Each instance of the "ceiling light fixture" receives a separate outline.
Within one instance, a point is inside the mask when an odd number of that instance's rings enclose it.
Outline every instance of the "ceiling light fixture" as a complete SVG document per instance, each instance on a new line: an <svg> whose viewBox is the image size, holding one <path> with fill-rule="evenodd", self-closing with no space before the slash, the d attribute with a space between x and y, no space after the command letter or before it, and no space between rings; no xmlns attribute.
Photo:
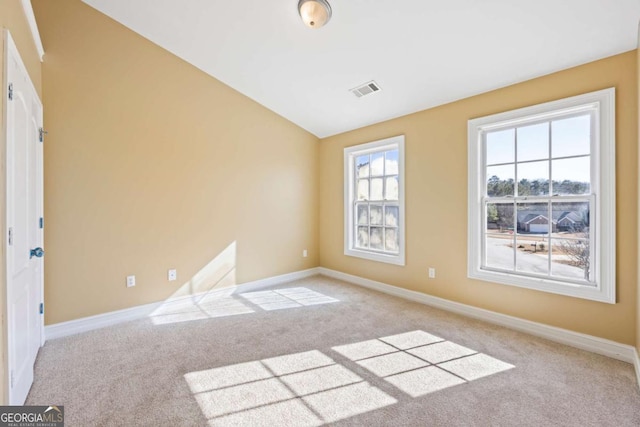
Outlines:
<svg viewBox="0 0 640 427"><path fill-rule="evenodd" d="M298 5L299 13L305 25L313 29L321 28L323 26L329 21L332 15L332 10L327 0L299 0Z"/></svg>

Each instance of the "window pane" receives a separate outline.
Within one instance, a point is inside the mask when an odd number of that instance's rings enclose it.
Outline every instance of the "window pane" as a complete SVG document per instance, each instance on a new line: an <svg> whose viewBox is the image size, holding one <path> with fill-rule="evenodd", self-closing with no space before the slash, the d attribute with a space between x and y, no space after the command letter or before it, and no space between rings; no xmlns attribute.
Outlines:
<svg viewBox="0 0 640 427"><path fill-rule="evenodd" d="M549 268L548 262L549 258L549 239L547 234L539 235L524 235L520 234L517 236L516 249L516 270L524 273L539 274L547 275Z"/></svg>
<svg viewBox="0 0 640 427"><path fill-rule="evenodd" d="M552 123L552 155L554 158L568 156L572 156L590 154L591 124L591 115L585 115L572 118L554 121Z"/></svg>
<svg viewBox="0 0 640 427"><path fill-rule="evenodd" d="M509 129L509 130L490 132L486 134L486 151L487 165L514 162L515 160L515 129Z"/></svg>
<svg viewBox="0 0 640 427"><path fill-rule="evenodd" d="M382 206L370 206L370 224L373 225L382 225L383 217L383 210Z"/></svg>
<svg viewBox="0 0 640 427"><path fill-rule="evenodd" d="M518 234L526 235L537 234L548 234L550 230L549 220L548 203L519 203L517 206L518 209L517 214L517 230Z"/></svg>
<svg viewBox="0 0 640 427"><path fill-rule="evenodd" d="M367 179L362 179L358 180L358 190L357 188L358 196L358 200L368 200L369 198L369 180Z"/></svg>
<svg viewBox="0 0 640 427"><path fill-rule="evenodd" d="M542 161L540 162L522 163L517 165L518 181L518 195L522 196L545 195L549 195L549 161Z"/></svg>
<svg viewBox="0 0 640 427"><path fill-rule="evenodd" d="M368 177L369 175L369 155L365 155L363 156L358 156L356 159L356 165L357 177L362 178Z"/></svg>
<svg viewBox="0 0 640 427"><path fill-rule="evenodd" d="M357 247L362 248L368 248L369 242L369 234L368 227L358 227L357 238Z"/></svg>
<svg viewBox="0 0 640 427"><path fill-rule="evenodd" d="M397 175L392 177L387 177L386 181L385 200L398 200L399 194L398 183L398 179Z"/></svg>
<svg viewBox="0 0 640 427"><path fill-rule="evenodd" d="M487 234L485 237L486 259L486 267L504 269L512 271L514 270L514 260L513 235L505 234L501 235Z"/></svg>
<svg viewBox="0 0 640 427"><path fill-rule="evenodd" d="M375 153L371 155L371 175L374 176L379 176L383 175L384 171L384 153Z"/></svg>
<svg viewBox="0 0 640 427"><path fill-rule="evenodd" d="M497 197L514 195L514 187L515 169L514 165L506 165L502 166L487 167L487 195L491 197Z"/></svg>
<svg viewBox="0 0 640 427"><path fill-rule="evenodd" d="M398 174L399 169L398 162L398 150L393 150L385 153L385 175L391 175Z"/></svg>
<svg viewBox="0 0 640 427"><path fill-rule="evenodd" d="M367 205L358 205L357 208L357 223L360 225L367 225L368 223L368 209Z"/></svg>
<svg viewBox="0 0 640 427"><path fill-rule="evenodd" d="M549 151L549 122L523 127L517 129L517 157L518 161L522 161L548 159L550 154Z"/></svg>
<svg viewBox="0 0 640 427"><path fill-rule="evenodd" d="M385 209L385 225L390 226L398 226L399 224L399 208L396 206L386 206Z"/></svg>
<svg viewBox="0 0 640 427"><path fill-rule="evenodd" d="M553 193L559 195L586 194L590 194L590 157L581 157L568 159L556 160L552 160Z"/></svg>
<svg viewBox="0 0 640 427"><path fill-rule="evenodd" d="M517 228L516 251L516 270L523 272L537 274L548 274L548 236L550 232L549 209L548 203L545 202L541 203L517 203Z"/></svg>
<svg viewBox="0 0 640 427"><path fill-rule="evenodd" d="M372 178L371 181L371 189L370 200L382 200L383 198L383 178Z"/></svg>
<svg viewBox="0 0 640 427"><path fill-rule="evenodd" d="M383 250L383 228L381 227L371 227L370 230L370 247L373 249Z"/></svg>
<svg viewBox="0 0 640 427"><path fill-rule="evenodd" d="M590 202L563 202L561 203L552 203L552 210L554 222L554 236L568 238L582 238L589 239L590 225Z"/></svg>
<svg viewBox="0 0 640 427"><path fill-rule="evenodd" d="M505 204L487 203L486 222L487 220L486 229L488 233L507 233L512 235L514 230L514 208L513 204Z"/></svg>
<svg viewBox="0 0 640 427"><path fill-rule="evenodd" d="M397 253L399 250L398 234L397 229L393 228L385 228L385 249L388 251Z"/></svg>
<svg viewBox="0 0 640 427"><path fill-rule="evenodd" d="M590 255L589 240L583 239L552 239L552 252L551 256L552 276L582 280L588 281L590 277Z"/></svg>

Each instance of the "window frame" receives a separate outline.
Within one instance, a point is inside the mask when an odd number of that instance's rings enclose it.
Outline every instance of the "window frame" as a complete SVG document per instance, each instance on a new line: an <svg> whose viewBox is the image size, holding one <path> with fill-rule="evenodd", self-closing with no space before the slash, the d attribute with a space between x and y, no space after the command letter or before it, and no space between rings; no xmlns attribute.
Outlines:
<svg viewBox="0 0 640 427"><path fill-rule="evenodd" d="M344 255L351 256L386 263L405 266L405 201L404 182L405 176L404 149L405 135L401 135L344 148ZM357 211L356 188L357 180L355 176L355 159L362 155L393 150L398 149L398 201L391 204L398 206L398 254L390 254L374 250L357 248L355 244L355 234L357 227L355 216ZM381 205L386 201L381 200Z"/></svg>
<svg viewBox="0 0 640 427"><path fill-rule="evenodd" d="M594 92L474 119L468 121L468 243L467 266L469 278L591 300L616 304L616 287L615 158L615 87ZM486 170L484 139L488 131L517 127L551 120L555 118L585 111L596 111L592 122L591 157L591 193L582 198L591 198L591 222L590 237L595 270L592 285L569 279L535 277L531 275L500 271L483 267L484 247L485 204ZM553 203L554 195L542 196ZM535 202L536 196L529 196L530 202Z"/></svg>

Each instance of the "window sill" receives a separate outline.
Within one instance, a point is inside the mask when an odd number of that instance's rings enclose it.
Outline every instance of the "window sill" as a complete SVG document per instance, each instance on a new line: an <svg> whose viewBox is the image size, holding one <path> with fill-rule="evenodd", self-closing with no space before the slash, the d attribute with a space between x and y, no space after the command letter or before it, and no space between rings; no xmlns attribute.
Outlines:
<svg viewBox="0 0 640 427"><path fill-rule="evenodd" d="M349 249L345 248L345 255L350 256L356 257L373 261L403 266L405 265L405 260L403 254L397 255L388 255L376 253L354 249Z"/></svg>
<svg viewBox="0 0 640 427"><path fill-rule="evenodd" d="M549 279L526 277L515 274L476 269L468 271L468 277L474 279L535 290L567 296L612 304L616 303L615 298L615 294L606 293L602 290L602 286L597 286L581 285L573 283ZM609 286L608 289L615 289L615 286Z"/></svg>

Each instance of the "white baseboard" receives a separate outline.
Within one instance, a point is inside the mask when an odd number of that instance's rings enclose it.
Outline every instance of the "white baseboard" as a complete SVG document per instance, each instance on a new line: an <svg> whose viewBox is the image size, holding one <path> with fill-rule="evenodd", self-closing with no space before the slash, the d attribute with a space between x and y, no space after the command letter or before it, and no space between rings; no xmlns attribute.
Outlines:
<svg viewBox="0 0 640 427"><path fill-rule="evenodd" d="M129 321L143 318L148 316L161 306L169 304L178 304L187 300L201 297L205 295L231 295L240 292L248 292L312 276L320 273L316 267L299 271L271 277L211 291L201 294L183 296L162 301L96 315L59 323L45 326L45 340L54 339L89 331Z"/></svg>
<svg viewBox="0 0 640 427"><path fill-rule="evenodd" d="M321 267L317 268L320 274L395 296L466 316L531 334L556 342L606 356L629 363L635 363L638 379L640 385L640 363L635 347L596 337L514 317L432 296L364 278Z"/></svg>
<svg viewBox="0 0 640 427"><path fill-rule="evenodd" d="M635 367L636 377L639 388L640 388L640 354L637 349L634 352L634 362L633 362Z"/></svg>

